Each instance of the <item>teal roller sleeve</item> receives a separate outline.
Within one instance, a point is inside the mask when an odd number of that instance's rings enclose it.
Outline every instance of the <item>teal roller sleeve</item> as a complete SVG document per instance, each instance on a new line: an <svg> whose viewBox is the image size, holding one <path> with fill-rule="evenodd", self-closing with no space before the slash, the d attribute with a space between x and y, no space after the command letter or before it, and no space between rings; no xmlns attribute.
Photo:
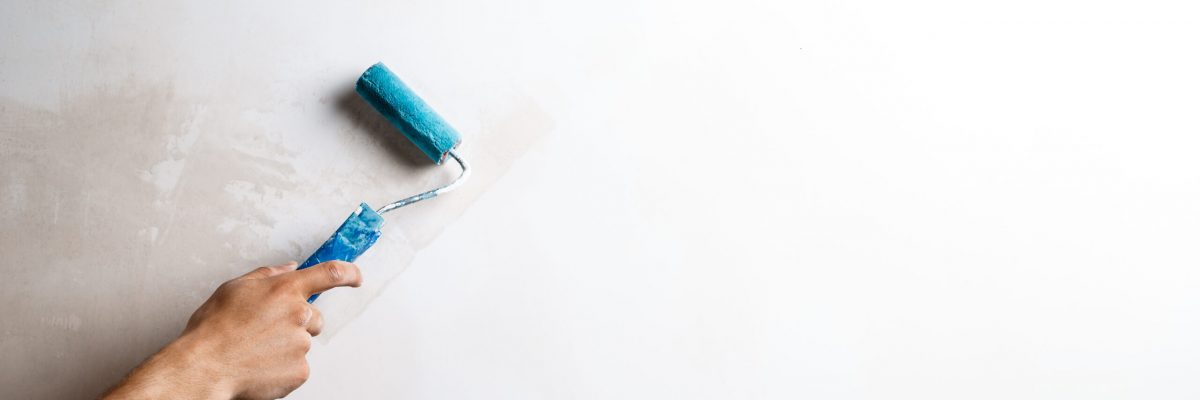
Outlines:
<svg viewBox="0 0 1200 400"><path fill-rule="evenodd" d="M445 158L447 152L456 147L461 140L458 132L438 115L394 74L382 63L377 63L365 71L357 81L356 90L361 96L397 128L433 161L439 165Z"/></svg>
<svg viewBox="0 0 1200 400"><path fill-rule="evenodd" d="M374 244L381 234L380 230L384 221L382 217L363 202L355 212L351 214L326 242L305 261L297 269L304 269L331 260L337 260L352 262ZM308 300L310 304L320 295L314 293Z"/></svg>

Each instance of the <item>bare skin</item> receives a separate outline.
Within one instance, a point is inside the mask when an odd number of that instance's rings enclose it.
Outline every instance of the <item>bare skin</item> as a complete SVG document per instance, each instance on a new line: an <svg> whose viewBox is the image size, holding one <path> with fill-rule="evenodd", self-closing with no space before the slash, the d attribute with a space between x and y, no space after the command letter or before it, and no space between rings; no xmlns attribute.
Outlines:
<svg viewBox="0 0 1200 400"><path fill-rule="evenodd" d="M197 309L180 336L131 372L124 380L101 398L106 399L274 399L286 396L308 379L309 369L305 356L310 348L312 338L321 332L323 321L320 311L305 301L310 295L338 287L359 287L362 275L355 265L333 260L297 272L295 262L277 266L261 267L221 285L206 302Z"/></svg>

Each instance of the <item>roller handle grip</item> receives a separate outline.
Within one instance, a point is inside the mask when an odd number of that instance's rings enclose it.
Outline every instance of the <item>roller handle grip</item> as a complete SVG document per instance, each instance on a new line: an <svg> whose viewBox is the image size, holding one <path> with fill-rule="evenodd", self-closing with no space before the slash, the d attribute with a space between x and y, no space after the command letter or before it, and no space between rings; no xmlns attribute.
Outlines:
<svg viewBox="0 0 1200 400"><path fill-rule="evenodd" d="M360 205L358 210L351 214L326 242L301 264L297 269L304 269L328 261L337 260L349 262L353 262L375 243L381 233L380 229L383 223L382 217L364 203ZM311 303L317 299L320 293L310 295L307 301Z"/></svg>
<svg viewBox="0 0 1200 400"><path fill-rule="evenodd" d="M337 260L349 262L354 262L363 253L368 249L370 245L359 247L350 246L337 241L332 241L324 244L298 267L298 269L305 269L324 262L329 261ZM317 293L311 295L307 300L308 303L313 303L321 293Z"/></svg>

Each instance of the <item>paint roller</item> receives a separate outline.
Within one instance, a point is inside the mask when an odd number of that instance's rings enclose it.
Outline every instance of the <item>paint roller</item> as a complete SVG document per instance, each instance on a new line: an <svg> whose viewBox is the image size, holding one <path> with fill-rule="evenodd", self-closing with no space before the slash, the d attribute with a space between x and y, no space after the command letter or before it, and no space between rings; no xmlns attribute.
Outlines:
<svg viewBox="0 0 1200 400"><path fill-rule="evenodd" d="M448 157L454 160L461 168L462 172L455 180L443 186L392 202L375 210L365 203L361 204L316 251L297 268L304 269L330 260L354 261L375 243L379 237L384 223L383 214L414 203L432 198L455 189L467 179L470 173L469 165L453 150L461 141L458 132L447 123L427 104L382 63L377 63L366 70L357 81L355 91L436 164L440 165ZM307 302L312 303L320 293L311 295Z"/></svg>

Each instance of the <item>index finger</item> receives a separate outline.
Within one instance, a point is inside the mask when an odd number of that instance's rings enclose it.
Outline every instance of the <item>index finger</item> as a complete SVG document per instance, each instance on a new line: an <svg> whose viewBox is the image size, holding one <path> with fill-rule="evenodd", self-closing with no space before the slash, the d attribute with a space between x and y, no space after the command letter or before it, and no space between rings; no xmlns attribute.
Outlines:
<svg viewBox="0 0 1200 400"><path fill-rule="evenodd" d="M297 269L298 263L294 261L291 261L287 263L277 265L260 267L235 279L260 279L267 278L285 273Z"/></svg>
<svg viewBox="0 0 1200 400"><path fill-rule="evenodd" d="M337 287L359 287L362 280L360 270L354 264L342 261L327 261L308 268L288 273L280 277L295 282L306 297L313 294L322 292Z"/></svg>

